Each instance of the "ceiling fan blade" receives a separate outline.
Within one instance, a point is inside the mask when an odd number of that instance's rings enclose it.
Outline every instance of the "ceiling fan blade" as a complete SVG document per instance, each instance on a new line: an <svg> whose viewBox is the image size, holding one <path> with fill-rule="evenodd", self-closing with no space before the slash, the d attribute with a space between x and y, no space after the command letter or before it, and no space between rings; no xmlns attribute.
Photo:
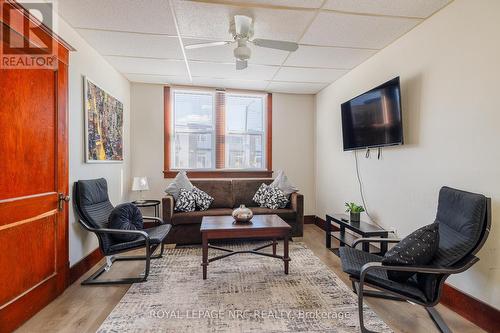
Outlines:
<svg viewBox="0 0 500 333"><path fill-rule="evenodd" d="M254 39L252 42L254 45L262 47L275 49L293 52L297 50L299 46L298 45L297 43L291 42L274 40L264 39Z"/></svg>
<svg viewBox="0 0 500 333"><path fill-rule="evenodd" d="M231 43L231 41L219 41L215 42L212 42L202 43L187 45L186 44L185 49L196 49L200 48L218 46L227 45Z"/></svg>
<svg viewBox="0 0 500 333"><path fill-rule="evenodd" d="M248 64L246 60L242 60L236 59L236 70L242 70L247 68Z"/></svg>
<svg viewBox="0 0 500 333"><path fill-rule="evenodd" d="M237 35L246 35L249 33L251 26L252 22L252 18L247 16L241 15L235 15L234 18L235 26L235 30Z"/></svg>

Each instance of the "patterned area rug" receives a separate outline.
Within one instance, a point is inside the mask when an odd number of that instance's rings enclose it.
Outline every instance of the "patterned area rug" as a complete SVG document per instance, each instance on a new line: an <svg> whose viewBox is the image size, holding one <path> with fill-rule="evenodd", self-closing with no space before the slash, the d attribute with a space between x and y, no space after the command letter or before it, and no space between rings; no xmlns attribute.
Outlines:
<svg viewBox="0 0 500 333"><path fill-rule="evenodd" d="M249 332L253 333L274 332L359 332L356 295L302 243L292 242L290 246L290 275L284 275L282 260L249 254L238 254L209 264L207 280L202 280L201 248L167 249L164 258L152 261L151 273L147 282L133 285L101 326L97 332ZM388 327L368 306L365 311L366 326L379 332L392 332ZM238 244L225 244L224 247L241 250L256 247L260 243L242 243ZM221 254L218 250L209 249L209 257ZM278 246L278 253L283 250Z"/></svg>

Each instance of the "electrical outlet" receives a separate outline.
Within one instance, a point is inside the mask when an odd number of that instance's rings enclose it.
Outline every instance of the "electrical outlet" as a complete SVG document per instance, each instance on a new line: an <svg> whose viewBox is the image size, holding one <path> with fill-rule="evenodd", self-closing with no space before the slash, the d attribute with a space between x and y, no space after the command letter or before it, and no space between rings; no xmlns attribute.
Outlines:
<svg viewBox="0 0 500 333"><path fill-rule="evenodd" d="M398 233L396 228L391 226L391 228L390 226L387 230L391 233L393 233L397 238Z"/></svg>

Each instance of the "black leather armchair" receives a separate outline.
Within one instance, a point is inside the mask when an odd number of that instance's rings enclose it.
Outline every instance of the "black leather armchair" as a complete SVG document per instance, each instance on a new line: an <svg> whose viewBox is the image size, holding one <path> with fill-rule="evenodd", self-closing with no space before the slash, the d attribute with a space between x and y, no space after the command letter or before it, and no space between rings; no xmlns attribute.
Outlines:
<svg viewBox="0 0 500 333"><path fill-rule="evenodd" d="M161 258L163 253L164 247L163 242L169 233L171 226L163 223L161 219L154 217L148 217L144 216L143 219L157 222L158 226L142 230L124 230L107 228L108 218L114 208L109 199L108 195L107 182L103 177L99 179L85 180L80 180L74 183L73 196L75 209L79 218L78 220L82 227L88 231L95 233L98 239L101 252L106 258L106 263L102 266L86 280L82 282L82 285L109 284L126 284L146 281L149 274L151 259ZM129 260L145 260L145 270L143 276L131 278L124 278L112 280L102 280L98 279L105 271L109 271L114 261L126 261ZM134 240L126 242L117 242L110 236L114 234L125 234L138 235ZM145 247L146 252L146 256L116 256L114 255L132 250ZM160 248L160 253L153 256L153 254L159 246Z"/></svg>
<svg viewBox="0 0 500 333"><path fill-rule="evenodd" d="M480 260L475 255L484 244L489 234L491 223L491 200L482 195L458 190L447 187L443 187L440 191L436 220L439 224L439 231L440 239L438 251L430 264L423 266L389 266L381 263L383 257L356 249L357 244L375 242L398 243L398 239L373 238L359 239L353 243L352 248L343 247L340 251L343 271L349 274L353 289L358 294L358 307L361 332L372 332L364 326L363 315L363 297L365 296L412 302L424 306L430 316L441 332L452 332L434 307L439 303L444 283L449 275L464 272ZM387 271L403 271L416 273L407 282L403 283L390 280L387 275ZM365 290L365 286L369 286L379 291Z"/></svg>

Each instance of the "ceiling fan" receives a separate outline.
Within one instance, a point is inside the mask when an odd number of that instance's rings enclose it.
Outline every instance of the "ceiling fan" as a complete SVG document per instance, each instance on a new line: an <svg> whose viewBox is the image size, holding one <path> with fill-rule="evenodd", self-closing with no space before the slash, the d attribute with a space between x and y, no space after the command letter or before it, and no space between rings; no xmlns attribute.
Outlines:
<svg viewBox="0 0 500 333"><path fill-rule="evenodd" d="M287 51L292 52L298 50L298 44L293 42L282 41L266 39L252 39L254 31L253 26L253 19L250 17L242 15L235 15L230 27L230 32L234 39L230 41L220 41L187 45L184 49L194 49L208 47L219 46L237 43L237 46L233 52L236 59L236 70L242 70L247 68L248 63L247 62L251 55L251 50L247 45L247 43L251 43L257 46L262 47Z"/></svg>

